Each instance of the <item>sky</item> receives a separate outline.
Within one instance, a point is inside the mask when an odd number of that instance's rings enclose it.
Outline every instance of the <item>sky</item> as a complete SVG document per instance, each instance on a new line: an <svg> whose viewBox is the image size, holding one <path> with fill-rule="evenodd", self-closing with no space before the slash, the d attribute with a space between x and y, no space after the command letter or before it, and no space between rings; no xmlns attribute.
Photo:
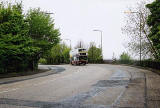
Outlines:
<svg viewBox="0 0 160 108"><path fill-rule="evenodd" d="M112 59L113 53L114 53L116 58L119 58L120 54L122 54L122 52L127 52L127 50L124 46L128 40L127 36L123 35L121 29L125 23L125 16L124 11L127 11L127 7L130 6L134 6L139 0L21 0L23 1L24 11L26 11L31 8L36 8L40 7L43 11L54 13L55 14L51 15L55 20L55 24L56 28L59 28L61 33L61 39L69 45L69 41L63 39L70 39L72 43L72 47L74 47L79 40L83 41L86 45L87 46L90 42L94 42L99 46L101 41L100 34L101 33L93 31L94 29L98 29L103 31L103 55L104 59ZM13 2L13 0L4 0L6 1ZM20 0L15 0L18 1Z"/></svg>

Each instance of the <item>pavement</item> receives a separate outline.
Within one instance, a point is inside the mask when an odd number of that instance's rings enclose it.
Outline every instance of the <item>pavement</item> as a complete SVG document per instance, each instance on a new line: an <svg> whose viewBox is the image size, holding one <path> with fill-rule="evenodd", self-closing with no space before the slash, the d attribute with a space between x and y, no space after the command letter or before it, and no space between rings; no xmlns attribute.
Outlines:
<svg viewBox="0 0 160 108"><path fill-rule="evenodd" d="M160 80L160 76L148 70L140 69L133 67L117 65L97 64L88 64L90 65L82 66L60 65L54 66L56 65L40 65L39 67L43 69L50 69L50 71L43 73L35 75L3 79L0 80L0 108L159 108L160 104L160 85L159 87Z"/></svg>

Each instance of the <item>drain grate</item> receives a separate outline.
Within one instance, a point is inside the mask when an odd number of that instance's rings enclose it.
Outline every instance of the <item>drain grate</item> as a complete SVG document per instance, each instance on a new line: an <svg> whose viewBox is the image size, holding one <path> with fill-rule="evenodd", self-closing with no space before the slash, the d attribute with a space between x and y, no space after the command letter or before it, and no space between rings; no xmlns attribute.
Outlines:
<svg viewBox="0 0 160 108"><path fill-rule="evenodd" d="M130 80L101 80L99 81L95 84L92 86L101 87L109 87L122 86L128 85L129 81Z"/></svg>

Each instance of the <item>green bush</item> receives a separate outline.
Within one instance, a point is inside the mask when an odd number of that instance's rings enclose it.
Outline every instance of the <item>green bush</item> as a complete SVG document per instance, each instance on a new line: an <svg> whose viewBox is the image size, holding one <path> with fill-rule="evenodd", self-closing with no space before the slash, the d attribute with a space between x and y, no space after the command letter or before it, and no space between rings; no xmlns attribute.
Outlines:
<svg viewBox="0 0 160 108"><path fill-rule="evenodd" d="M123 52L120 56L119 63L126 64L132 64L133 60L132 62L130 55L127 53Z"/></svg>
<svg viewBox="0 0 160 108"><path fill-rule="evenodd" d="M96 44L93 42L91 42L90 45L88 52L88 62L91 63L103 63L103 58L101 48L96 47Z"/></svg>
<svg viewBox="0 0 160 108"><path fill-rule="evenodd" d="M40 58L39 63L42 64L47 64L47 63L46 59L42 58Z"/></svg>
<svg viewBox="0 0 160 108"><path fill-rule="evenodd" d="M142 60L141 63L139 60L137 64L140 66L145 67L147 67L155 69L160 69L160 61L155 60L151 60L150 59L146 60Z"/></svg>
<svg viewBox="0 0 160 108"><path fill-rule="evenodd" d="M128 62L129 61L125 61L125 63L123 62L119 62L121 61L117 62L121 64L127 64L137 66L146 67L154 69L158 69L159 71L160 67L160 61L156 60L146 59L147 60L142 60L141 62L138 60L131 60Z"/></svg>
<svg viewBox="0 0 160 108"><path fill-rule="evenodd" d="M56 64L65 63L69 63L69 54L70 48L66 45L64 43L62 44L58 44L52 47L52 49L47 52L49 53L46 53L45 58L47 62L47 64Z"/></svg>

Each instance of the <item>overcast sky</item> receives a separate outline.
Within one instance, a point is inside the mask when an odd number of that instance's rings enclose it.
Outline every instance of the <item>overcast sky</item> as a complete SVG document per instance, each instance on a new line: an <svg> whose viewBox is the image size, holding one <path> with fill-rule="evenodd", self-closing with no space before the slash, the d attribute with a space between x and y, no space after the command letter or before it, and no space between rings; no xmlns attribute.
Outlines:
<svg viewBox="0 0 160 108"><path fill-rule="evenodd" d="M56 27L60 29L62 39L67 39L67 38L72 40L72 46L75 46L76 42L80 40L84 41L85 43L89 45L89 42L96 42L97 46L101 45L100 44L100 33L98 32L94 32L93 29L99 29L103 31L103 55L105 59L111 59L114 51L117 58L118 58L121 53L125 51L127 51L124 46L125 42L128 40L126 36L122 34L121 28L124 24L124 15L125 17L124 11L128 10L127 9L127 6L134 6L139 0L23 0L24 10L26 11L30 8L35 8L40 7L42 10L55 13L55 14L51 16L54 17L55 21ZM68 45L70 43L66 41L65 41ZM7 0L10 1L14 1L12 0Z"/></svg>

